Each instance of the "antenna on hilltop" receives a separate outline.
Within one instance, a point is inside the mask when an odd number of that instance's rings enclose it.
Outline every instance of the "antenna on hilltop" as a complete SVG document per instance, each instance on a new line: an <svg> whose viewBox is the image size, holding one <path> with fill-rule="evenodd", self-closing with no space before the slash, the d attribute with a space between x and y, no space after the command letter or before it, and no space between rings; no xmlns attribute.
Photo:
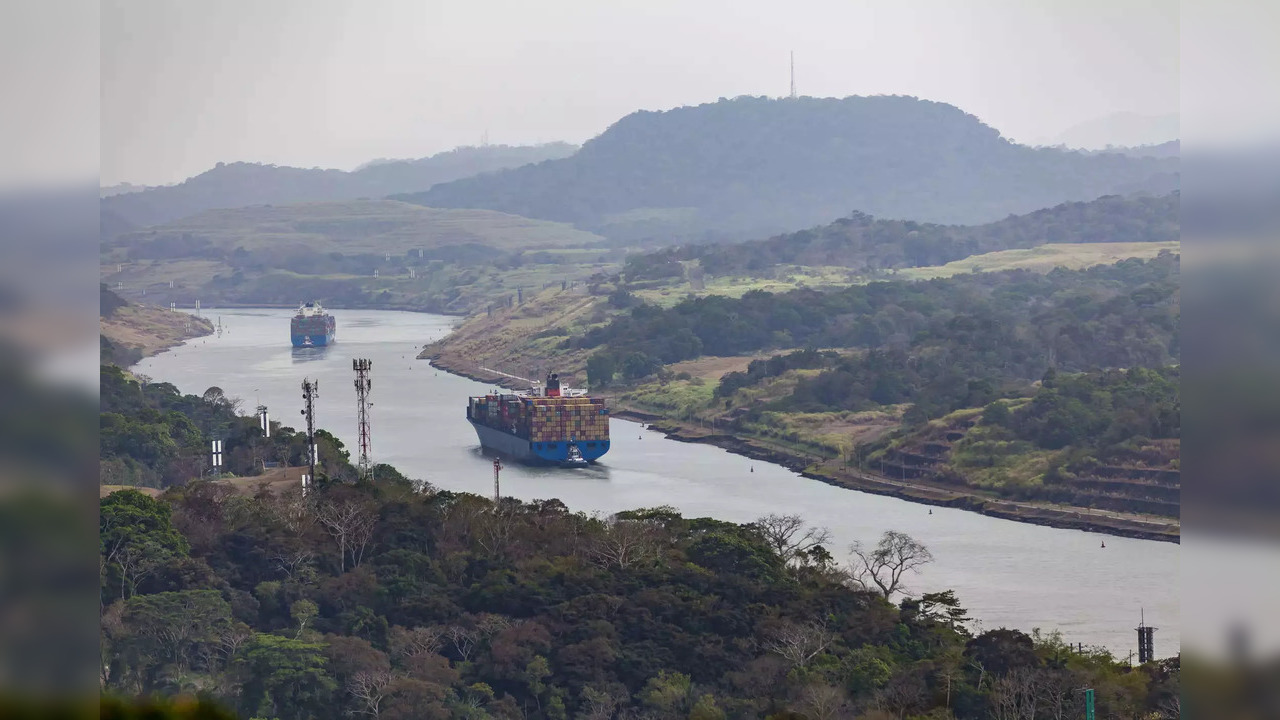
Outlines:
<svg viewBox="0 0 1280 720"><path fill-rule="evenodd" d="M790 56L790 99L796 99L797 95L796 88L794 66L794 51L791 51Z"/></svg>
<svg viewBox="0 0 1280 720"><path fill-rule="evenodd" d="M368 396L371 389L371 382L369 375L371 368L371 361L367 359L353 359L353 369L356 373L355 387L358 401L359 471L363 478L371 480L373 467L370 450L371 436L368 409L371 404L368 400Z"/></svg>

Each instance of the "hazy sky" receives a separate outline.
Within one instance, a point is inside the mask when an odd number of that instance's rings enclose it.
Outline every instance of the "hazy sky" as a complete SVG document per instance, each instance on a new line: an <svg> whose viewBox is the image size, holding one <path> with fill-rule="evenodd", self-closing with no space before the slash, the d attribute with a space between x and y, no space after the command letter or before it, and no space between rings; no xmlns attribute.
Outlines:
<svg viewBox="0 0 1280 720"><path fill-rule="evenodd" d="M1156 115L1179 111L1179 5L1161 0L889 0L884 2L745 0L556 1L502 0L108 0L101 5L101 181L155 184L180 180L222 161L240 160L347 169L375 157L416 157L479 141L486 130L491 143L583 142L634 109L658 110L747 94L779 96L788 93L788 52L794 50L799 93L816 96L904 94L956 104L1014 139L1033 142L1052 138L1074 124L1120 111Z"/></svg>

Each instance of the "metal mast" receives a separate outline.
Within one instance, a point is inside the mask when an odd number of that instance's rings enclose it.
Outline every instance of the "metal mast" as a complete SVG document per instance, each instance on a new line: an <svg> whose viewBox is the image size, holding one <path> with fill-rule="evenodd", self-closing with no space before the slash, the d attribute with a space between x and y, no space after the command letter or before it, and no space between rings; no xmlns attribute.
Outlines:
<svg viewBox="0 0 1280 720"><path fill-rule="evenodd" d="M794 68L794 51L791 51L790 56L791 61L790 66L790 98L794 99L797 97Z"/></svg>
<svg viewBox="0 0 1280 720"><path fill-rule="evenodd" d="M353 359L353 369L356 373L355 386L358 402L359 470L362 478L372 479L372 473L371 452L370 454L371 436L368 410L369 404L368 395L371 390L371 382L369 375L371 368L371 361L367 359Z"/></svg>
<svg viewBox="0 0 1280 720"><path fill-rule="evenodd" d="M315 467L318 459L315 438L314 402L318 394L318 381L312 381L304 378L302 385L304 404L304 409L300 412L305 416L307 428L307 447L309 471L309 478L313 483L315 478Z"/></svg>
<svg viewBox="0 0 1280 720"><path fill-rule="evenodd" d="M1154 640L1153 636L1156 628L1145 625L1145 614L1143 610L1140 619L1140 624L1137 629L1138 637L1138 649L1139 663L1143 664L1155 661L1154 648Z"/></svg>
<svg viewBox="0 0 1280 720"><path fill-rule="evenodd" d="M499 474L503 466L499 458L495 458L493 461L494 477L494 497L495 509L500 500Z"/></svg>

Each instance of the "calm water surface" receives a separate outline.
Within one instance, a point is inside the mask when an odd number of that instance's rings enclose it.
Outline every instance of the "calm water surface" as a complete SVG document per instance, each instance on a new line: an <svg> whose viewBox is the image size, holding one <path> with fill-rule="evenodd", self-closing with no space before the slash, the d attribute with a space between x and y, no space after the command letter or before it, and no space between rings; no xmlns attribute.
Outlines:
<svg viewBox="0 0 1280 720"><path fill-rule="evenodd" d="M558 498L574 510L605 513L653 505L673 505L686 514L745 523L767 513L796 513L833 531L832 553L843 559L848 545L857 539L873 544L886 529L902 530L928 545L936 561L908 584L913 593L952 588L978 621L978 628L1059 629L1069 642L1104 646L1123 658L1134 650L1140 610L1156 628L1157 655L1174 655L1179 643L1177 579L1179 546L1168 543L1126 539L1018 523L957 510L927 506L833 487L776 466L733 455L714 447L669 441L628 421L612 421L612 448L597 466L582 470L529 468L512 463L502 473L503 494L527 499ZM247 411L260 401L284 424L301 428L301 382L305 376L320 380L316 423L354 448L357 430L352 357L372 359L371 421L373 458L444 489L492 494L492 469L464 415L467 397L487 391L486 385L437 371L415 357L421 345L451 332L454 320L443 316L385 311L336 311L338 343L328 348L294 349L289 344L289 309L204 310L204 316L223 322L224 335L197 339L139 364L135 371L197 395L214 384L243 401Z"/></svg>

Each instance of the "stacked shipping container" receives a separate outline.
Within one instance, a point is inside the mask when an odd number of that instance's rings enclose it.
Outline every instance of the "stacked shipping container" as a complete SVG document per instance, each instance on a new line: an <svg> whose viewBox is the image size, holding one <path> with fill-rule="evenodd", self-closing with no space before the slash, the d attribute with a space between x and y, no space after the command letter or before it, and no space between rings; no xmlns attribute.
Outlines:
<svg viewBox="0 0 1280 720"><path fill-rule="evenodd" d="M552 442L596 442L609 440L609 415L603 399L583 397L528 397L513 395L490 395L470 399L467 416L474 421L535 443Z"/></svg>

